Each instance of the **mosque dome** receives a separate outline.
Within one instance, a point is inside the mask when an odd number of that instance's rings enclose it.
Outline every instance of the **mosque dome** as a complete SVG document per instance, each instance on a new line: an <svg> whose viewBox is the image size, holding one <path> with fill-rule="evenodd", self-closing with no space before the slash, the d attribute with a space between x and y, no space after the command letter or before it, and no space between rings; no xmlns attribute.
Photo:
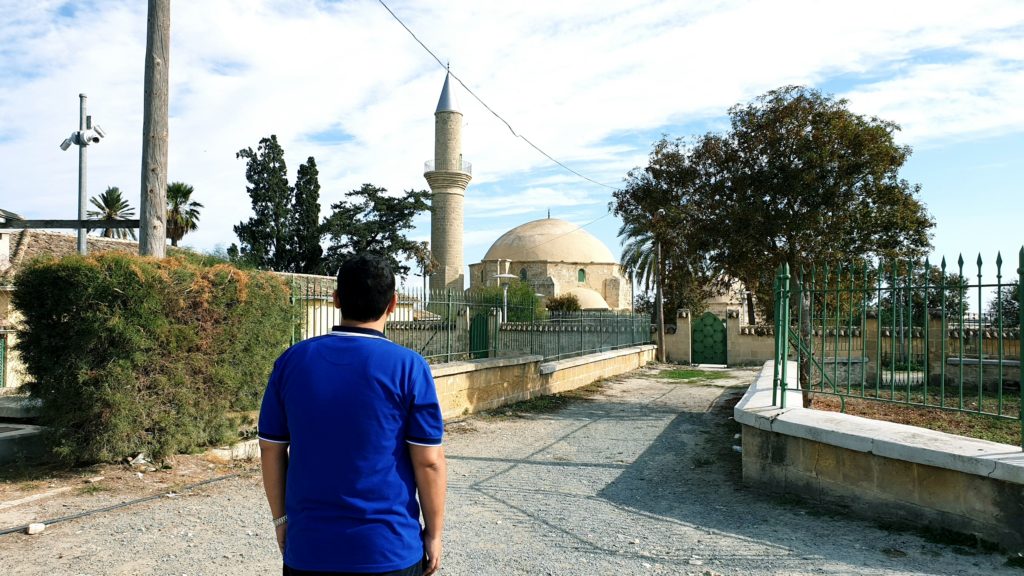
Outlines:
<svg viewBox="0 0 1024 576"><path fill-rule="evenodd" d="M576 296L582 310L608 310L609 306L598 292L589 288L579 286L570 288L565 292Z"/></svg>
<svg viewBox="0 0 1024 576"><path fill-rule="evenodd" d="M597 238L585 230L567 221L551 218L545 218L520 225L510 230L497 239L484 256L483 261L506 259L518 262L528 262L533 261L552 262L617 264L610 250Z"/></svg>

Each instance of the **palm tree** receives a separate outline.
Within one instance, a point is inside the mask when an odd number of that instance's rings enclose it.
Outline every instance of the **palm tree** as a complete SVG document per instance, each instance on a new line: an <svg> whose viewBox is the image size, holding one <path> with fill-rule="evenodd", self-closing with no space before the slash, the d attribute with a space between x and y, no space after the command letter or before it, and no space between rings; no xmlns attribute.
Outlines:
<svg viewBox="0 0 1024 576"><path fill-rule="evenodd" d="M636 279L646 292L654 285L657 273L656 244L653 233L648 227L634 223L624 223L619 229L619 237L623 239L625 243L622 250L621 269L629 276Z"/></svg>
<svg viewBox="0 0 1024 576"><path fill-rule="evenodd" d="M98 196L91 197L89 202L99 210L87 210L87 217L91 219L110 220L127 220L135 217L134 210L123 197L118 187L111 186ZM134 241L136 238L135 230L128 228L110 228L102 230L101 237L123 239L130 237Z"/></svg>
<svg viewBox="0 0 1024 576"><path fill-rule="evenodd" d="M189 232L195 231L198 227L199 215L199 210L203 205L190 199L191 195L194 191L192 186L182 182L174 182L167 185L167 200L168 204L166 216L166 226L167 236L171 241L171 246L177 246L182 237Z"/></svg>

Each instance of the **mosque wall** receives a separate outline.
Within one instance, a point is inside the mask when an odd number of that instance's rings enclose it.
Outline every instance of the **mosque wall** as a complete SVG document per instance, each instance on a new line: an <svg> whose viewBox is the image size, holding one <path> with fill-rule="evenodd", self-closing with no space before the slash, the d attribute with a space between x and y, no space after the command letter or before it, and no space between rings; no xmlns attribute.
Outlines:
<svg viewBox="0 0 1024 576"><path fill-rule="evenodd" d="M619 266L615 264L548 262L535 261L521 262L513 260L509 263L505 261L486 261L470 265L470 287L498 285L494 274L503 273L513 274L521 279L525 270L525 281L531 284L536 292L548 297L556 296L573 287L582 286L596 291L612 309L629 309L632 298L632 293L627 281L619 274ZM579 282L579 272L582 268L585 278L584 282Z"/></svg>

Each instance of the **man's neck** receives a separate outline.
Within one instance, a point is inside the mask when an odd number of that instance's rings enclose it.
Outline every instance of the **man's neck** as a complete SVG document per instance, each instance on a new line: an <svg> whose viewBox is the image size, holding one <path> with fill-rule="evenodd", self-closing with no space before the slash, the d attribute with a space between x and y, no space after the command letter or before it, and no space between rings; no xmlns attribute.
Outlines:
<svg viewBox="0 0 1024 576"><path fill-rule="evenodd" d="M387 315L383 315L379 320L368 322L364 322L348 320L342 320L339 325L343 327L353 328L368 329L383 333L386 323Z"/></svg>

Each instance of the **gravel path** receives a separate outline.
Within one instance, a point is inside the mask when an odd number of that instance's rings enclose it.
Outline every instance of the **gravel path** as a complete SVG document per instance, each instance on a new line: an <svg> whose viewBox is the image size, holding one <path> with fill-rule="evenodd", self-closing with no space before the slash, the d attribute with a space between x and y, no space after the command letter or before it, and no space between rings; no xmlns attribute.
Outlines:
<svg viewBox="0 0 1024 576"><path fill-rule="evenodd" d="M444 575L516 575L692 574L697 575L855 574L1020 575L1022 570L1005 567L1003 556L929 542L909 533L887 531L865 522L819 513L812 508L742 488L739 483L739 455L731 450L733 427L727 402L754 378L752 371L732 371L733 378L695 386L654 379L644 370L610 382L592 397L555 412L477 417L450 424L447 445L450 480ZM213 484L176 498L166 498L49 527L41 536L0 535L0 573L26 576L152 574L222 575L279 574L279 563L258 476L251 474Z"/></svg>

